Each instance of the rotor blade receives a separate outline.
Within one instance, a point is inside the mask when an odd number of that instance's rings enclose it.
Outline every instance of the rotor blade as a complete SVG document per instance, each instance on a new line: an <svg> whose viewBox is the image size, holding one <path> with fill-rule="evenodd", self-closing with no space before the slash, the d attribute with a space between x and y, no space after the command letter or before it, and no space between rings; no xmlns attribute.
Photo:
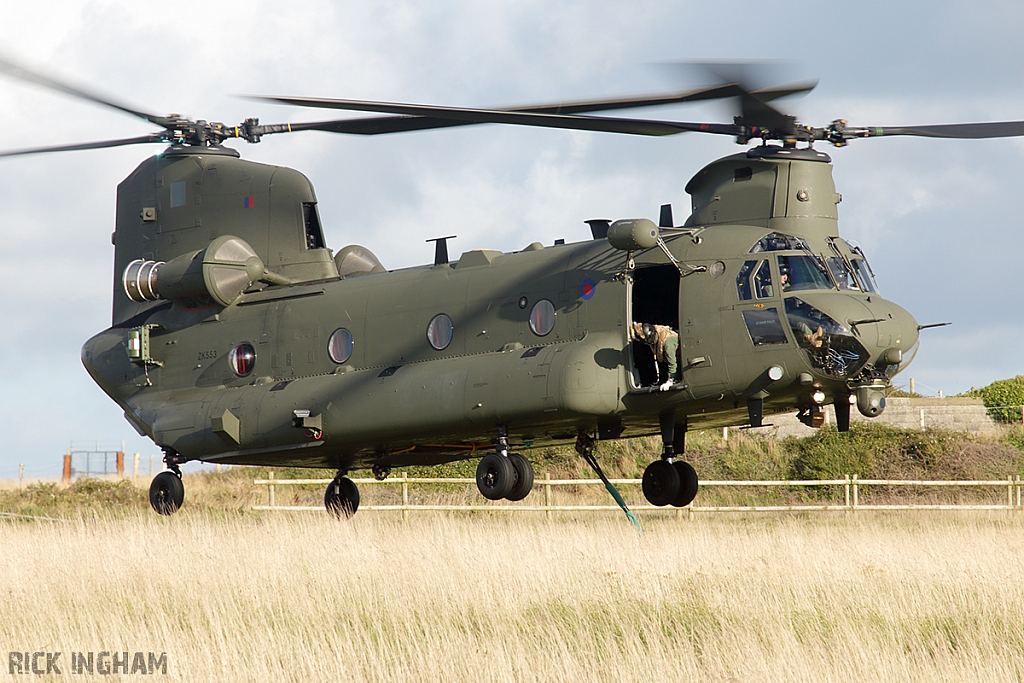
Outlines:
<svg viewBox="0 0 1024 683"><path fill-rule="evenodd" d="M818 79L812 79L787 84L756 89L749 92L763 102L799 94L804 94L814 89L818 83Z"/></svg>
<svg viewBox="0 0 1024 683"><path fill-rule="evenodd" d="M314 98L269 97L265 99L303 106L396 114L411 116L431 117L470 124L485 123L497 123L541 127L656 136L671 135L691 131L736 135L742 133L742 128L732 124L694 123L640 119L612 118L499 110L492 110L353 100ZM328 123L342 127L345 120L325 123L320 126Z"/></svg>
<svg viewBox="0 0 1024 683"><path fill-rule="evenodd" d="M893 136L897 135L945 138L977 139L1024 136L1024 121L1009 121L1007 122L992 122L953 124L928 125L905 127L871 127L852 129L856 131L867 131L864 137L887 136Z"/></svg>
<svg viewBox="0 0 1024 683"><path fill-rule="evenodd" d="M32 71L0 57L0 72L21 80L41 85L50 89L77 97L121 111L146 120L156 125L165 126L169 120L165 117L143 112L72 86L36 72Z"/></svg>
<svg viewBox="0 0 1024 683"><path fill-rule="evenodd" d="M65 145L31 148L7 151L0 151L0 157L4 157L44 153L106 148L138 144L161 142L167 142L164 133L154 133L147 136L131 138Z"/></svg>
<svg viewBox="0 0 1024 683"><path fill-rule="evenodd" d="M488 111L541 113L566 115L595 111L646 107L731 97L742 94L733 84L722 84L677 93L649 95L624 98L582 101L501 108ZM432 129L477 124L485 121L470 121L419 115L408 115L292 124L292 130L318 130L341 133L369 135ZM311 107L336 108L313 98L289 98L248 96L253 99ZM782 90L758 91L758 95L768 100L806 90L806 84L797 84Z"/></svg>
<svg viewBox="0 0 1024 683"><path fill-rule="evenodd" d="M765 82L777 84L784 71L792 71L793 63L776 61L747 61L735 62L711 60L707 61L689 61L670 63L665 66L686 71L723 84L735 84L740 98L740 113L743 125L768 129L787 138L795 129L795 118L768 104L771 100L811 90L817 85L816 79L785 85L763 86Z"/></svg>
<svg viewBox="0 0 1024 683"><path fill-rule="evenodd" d="M725 83L676 93L647 95L624 98L578 101L572 102L497 108L496 111L545 113L554 114L576 114L590 112L666 105L687 102L727 98L740 94L733 83Z"/></svg>

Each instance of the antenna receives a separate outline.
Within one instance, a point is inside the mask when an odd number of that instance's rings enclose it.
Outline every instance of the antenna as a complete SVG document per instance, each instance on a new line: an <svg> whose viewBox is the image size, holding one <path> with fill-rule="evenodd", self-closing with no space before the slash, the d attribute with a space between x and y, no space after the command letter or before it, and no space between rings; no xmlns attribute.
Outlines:
<svg viewBox="0 0 1024 683"><path fill-rule="evenodd" d="M435 242L435 250L434 265L444 265L449 263L449 258L447 248L447 240L456 238L456 235L427 239L426 242Z"/></svg>

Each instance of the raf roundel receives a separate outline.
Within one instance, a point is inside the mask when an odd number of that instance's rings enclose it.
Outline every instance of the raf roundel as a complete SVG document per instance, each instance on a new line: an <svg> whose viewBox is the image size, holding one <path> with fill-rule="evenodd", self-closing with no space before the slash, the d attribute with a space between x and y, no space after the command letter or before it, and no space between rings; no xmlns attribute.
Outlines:
<svg viewBox="0 0 1024 683"><path fill-rule="evenodd" d="M591 278L586 278L581 284L579 290L580 297L587 301L592 298L596 290L596 281Z"/></svg>

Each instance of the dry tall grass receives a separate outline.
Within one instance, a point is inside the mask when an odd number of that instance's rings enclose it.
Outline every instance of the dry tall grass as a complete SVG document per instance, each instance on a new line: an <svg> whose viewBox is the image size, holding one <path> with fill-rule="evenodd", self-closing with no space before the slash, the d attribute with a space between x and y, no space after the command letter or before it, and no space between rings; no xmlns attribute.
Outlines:
<svg viewBox="0 0 1024 683"><path fill-rule="evenodd" d="M361 513L345 524L321 514L272 514L220 519L187 508L171 519L145 514L57 523L0 522L0 631L9 651L61 650L67 664L71 651L167 651L169 679L187 681L744 681L1000 681L1020 681L1024 675L1024 517L1019 513L719 517L682 521L649 518L640 537L620 516L585 516L547 521L527 517L414 515L407 523L391 515Z"/></svg>

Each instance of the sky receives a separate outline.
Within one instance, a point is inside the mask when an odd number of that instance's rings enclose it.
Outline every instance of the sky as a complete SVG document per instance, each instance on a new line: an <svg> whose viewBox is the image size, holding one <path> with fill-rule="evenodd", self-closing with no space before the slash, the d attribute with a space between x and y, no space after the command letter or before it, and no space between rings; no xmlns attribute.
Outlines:
<svg viewBox="0 0 1024 683"><path fill-rule="evenodd" d="M19 3L0 23L0 55L149 112L236 123L255 115L264 123L324 120L333 113L245 100L243 94L331 97L485 107L667 92L697 86L694 75L665 65L686 60L783 60L794 77L821 79L813 93L783 105L803 123L820 126L842 117L854 125L903 125L1024 119L1024 4L1014 0L883 2L869 0L833 13L821 2L702 2L502 0L480 2L223 0L201 11L176 11L164 3L101 0ZM482 247L511 251L532 243L588 239L587 218L656 217L661 203L674 203L679 220L688 213L687 179L715 158L742 151L730 138L689 134L660 139L495 125L364 138L316 132L271 136L258 145L236 142L244 158L301 169L313 182L329 247L363 243L390 269L428 263L434 252L426 238L452 234L451 254ZM1022 373L1021 264L1024 242L1020 213L1024 140L958 141L877 137L829 151L840 194L840 233L864 246L884 296L909 310L921 324L951 321L953 326L923 331L918 356L897 382L913 377L921 393L949 395ZM27 477L57 477L65 450L97 443L141 453L144 471L156 446L136 433L86 373L79 359L82 342L109 325L116 185L161 145L154 145L0 159L0 479ZM128 115L0 76L0 150L144 135L155 128ZM725 102L627 112L662 119L730 122L733 112Z"/></svg>

